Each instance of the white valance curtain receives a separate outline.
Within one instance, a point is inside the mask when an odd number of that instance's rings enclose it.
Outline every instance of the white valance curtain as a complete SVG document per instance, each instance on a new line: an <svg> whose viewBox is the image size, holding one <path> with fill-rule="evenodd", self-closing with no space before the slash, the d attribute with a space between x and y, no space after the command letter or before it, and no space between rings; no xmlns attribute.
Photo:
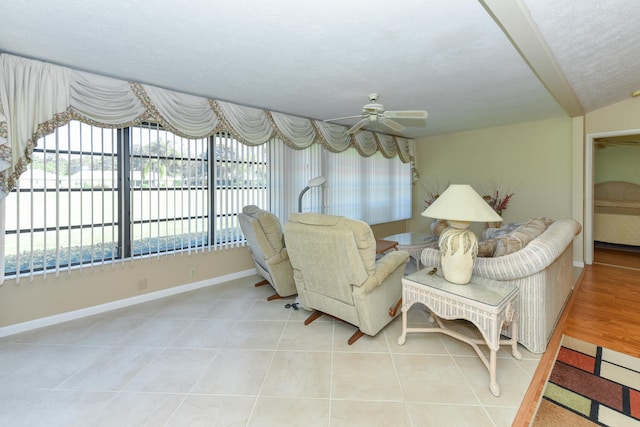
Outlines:
<svg viewBox="0 0 640 427"><path fill-rule="evenodd" d="M352 146L363 156L371 156L379 150L387 158L398 156L405 163L413 161L413 141L398 137L364 131L354 136L347 134L347 127L328 123L171 91L147 85L118 80L7 54L0 54L0 201L12 190L20 174L26 169L38 138L75 119L97 126L108 127L123 127L147 121L156 122L172 132L188 138L199 138L226 131L243 144L258 145L277 137L294 149L304 149L316 142L333 152L341 152Z"/></svg>

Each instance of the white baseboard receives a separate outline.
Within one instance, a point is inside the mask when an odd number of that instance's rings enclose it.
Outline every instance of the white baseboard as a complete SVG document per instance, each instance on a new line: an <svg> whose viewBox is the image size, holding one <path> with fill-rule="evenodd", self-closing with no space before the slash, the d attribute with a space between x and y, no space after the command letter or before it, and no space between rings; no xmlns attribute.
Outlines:
<svg viewBox="0 0 640 427"><path fill-rule="evenodd" d="M85 308L71 311L12 325L0 328L0 338L57 324L127 307L194 290L257 274L256 269L251 269L227 275L174 287L137 296Z"/></svg>

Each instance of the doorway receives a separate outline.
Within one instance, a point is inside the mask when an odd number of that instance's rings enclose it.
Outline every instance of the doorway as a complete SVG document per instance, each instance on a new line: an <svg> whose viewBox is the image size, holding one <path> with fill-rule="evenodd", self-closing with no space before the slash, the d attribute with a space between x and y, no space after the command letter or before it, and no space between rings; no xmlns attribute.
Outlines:
<svg viewBox="0 0 640 427"><path fill-rule="evenodd" d="M640 130L623 131L594 134L588 134L585 140L584 227L585 263L590 265L594 262L610 264L616 260L614 265L636 267L640 262L640 246L619 245L595 242L594 237L595 216L594 209L594 186L596 182L611 181L626 181L640 184L640 176L636 165L640 160ZM604 149L610 149L606 156L602 155ZM629 160L638 156L638 160Z"/></svg>

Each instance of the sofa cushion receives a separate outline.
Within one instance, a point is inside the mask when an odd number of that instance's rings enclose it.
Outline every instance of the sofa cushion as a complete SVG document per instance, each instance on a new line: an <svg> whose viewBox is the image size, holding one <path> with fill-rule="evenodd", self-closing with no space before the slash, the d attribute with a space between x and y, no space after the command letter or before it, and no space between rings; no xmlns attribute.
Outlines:
<svg viewBox="0 0 640 427"><path fill-rule="evenodd" d="M501 237L497 243L493 256L496 257L508 255L522 249L530 242L540 235L553 221L552 219L544 217L531 219L519 226L512 232Z"/></svg>

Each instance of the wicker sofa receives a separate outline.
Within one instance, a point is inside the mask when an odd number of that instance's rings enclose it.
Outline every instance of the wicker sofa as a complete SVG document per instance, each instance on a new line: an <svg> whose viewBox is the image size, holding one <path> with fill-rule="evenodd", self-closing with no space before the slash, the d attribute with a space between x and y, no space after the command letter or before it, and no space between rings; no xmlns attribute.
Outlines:
<svg viewBox="0 0 640 427"><path fill-rule="evenodd" d="M474 267L474 275L502 281L509 281L519 285L518 330L518 341L530 351L534 353L543 353L574 286L573 261L573 239L581 232L581 225L573 219L563 219L551 222L544 219L542 227L538 227L539 234L529 236L530 241L524 241L522 231L529 223L524 224L503 237L512 241L519 241L521 248L505 255L477 258ZM440 254L437 249L427 248L422 252L421 261L425 267L440 267ZM503 332L508 336L512 335L508 326ZM497 241L504 254L504 245L500 246L500 237Z"/></svg>

